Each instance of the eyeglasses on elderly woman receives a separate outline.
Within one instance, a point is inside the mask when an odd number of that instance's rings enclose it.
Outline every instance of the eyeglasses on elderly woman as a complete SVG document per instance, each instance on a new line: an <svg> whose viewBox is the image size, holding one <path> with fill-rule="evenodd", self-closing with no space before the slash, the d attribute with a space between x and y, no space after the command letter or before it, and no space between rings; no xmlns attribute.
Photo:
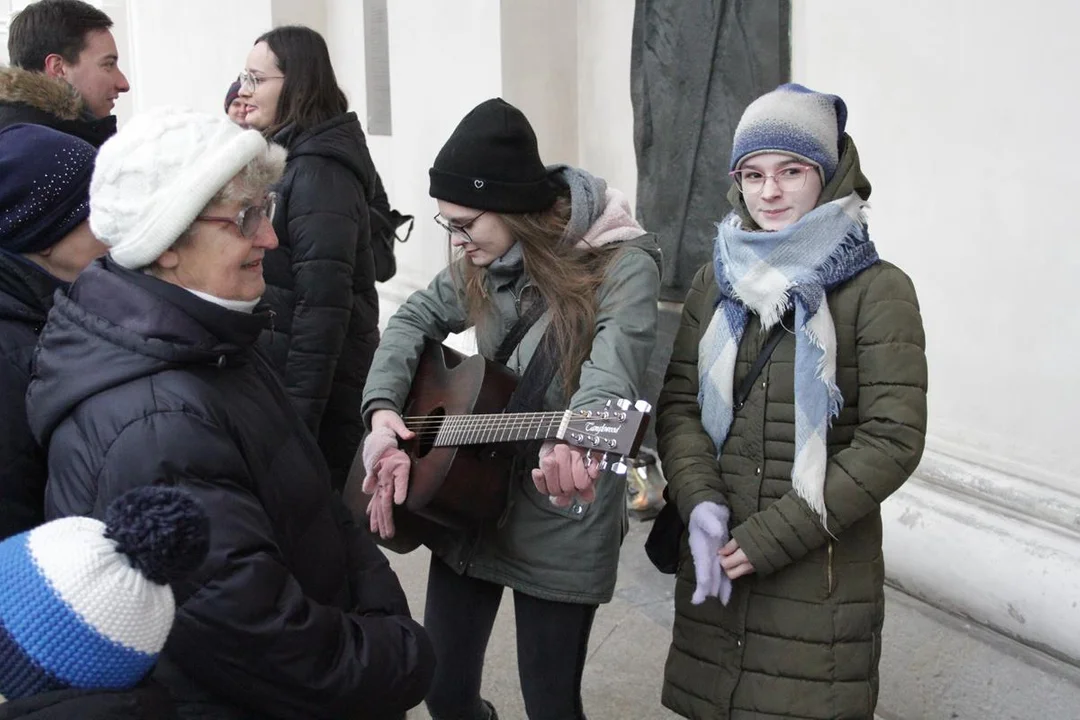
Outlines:
<svg viewBox="0 0 1080 720"><path fill-rule="evenodd" d="M275 192L269 192L262 203L248 206L241 210L236 217L208 216L203 215L195 217L195 221L222 222L235 224L243 237L251 239L257 233L263 217L272 222L276 209L277 197Z"/></svg>

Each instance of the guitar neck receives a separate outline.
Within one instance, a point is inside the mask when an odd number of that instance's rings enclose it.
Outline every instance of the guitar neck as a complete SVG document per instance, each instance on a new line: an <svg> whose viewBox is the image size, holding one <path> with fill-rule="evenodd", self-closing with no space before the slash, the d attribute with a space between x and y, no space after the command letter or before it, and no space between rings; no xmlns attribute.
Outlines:
<svg viewBox="0 0 1080 720"><path fill-rule="evenodd" d="M572 414L569 410L556 412L431 416L405 418L407 426L419 435L434 435L433 446L438 447L555 439L562 439Z"/></svg>

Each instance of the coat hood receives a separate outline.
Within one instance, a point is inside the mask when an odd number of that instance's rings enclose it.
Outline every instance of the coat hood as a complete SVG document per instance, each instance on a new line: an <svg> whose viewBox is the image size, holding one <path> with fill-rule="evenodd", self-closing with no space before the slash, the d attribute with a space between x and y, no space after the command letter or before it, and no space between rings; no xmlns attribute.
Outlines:
<svg viewBox="0 0 1080 720"><path fill-rule="evenodd" d="M635 247L648 253L663 274L662 251L656 235L648 232L636 221L628 200L621 191L608 187L606 181L581 169L566 165L556 165L547 167L549 175L562 194L570 198L571 214L563 236L563 242L573 242L579 247L600 247L614 243L621 243L626 247ZM489 281L494 289L517 281L525 264L520 246L514 244L504 255L488 266Z"/></svg>
<svg viewBox="0 0 1080 720"><path fill-rule="evenodd" d="M85 113L84 104L77 91L70 85L61 79L49 77L45 73L28 71L20 68L0 68L0 102L25 104L62 120L77 120Z"/></svg>
<svg viewBox="0 0 1080 720"><path fill-rule="evenodd" d="M102 391L166 370L195 366L222 367L246 361L245 354L267 323L265 317L230 311L196 297L188 291L145 274L121 268L105 257L90 264L65 294L59 292L39 342L32 380L26 397L32 432L45 447L52 432L82 401Z"/></svg>
<svg viewBox="0 0 1080 720"><path fill-rule="evenodd" d="M358 177L369 194L375 186L375 173L366 144L366 137L355 112L348 112L305 131L300 131L293 125L287 126L273 136L272 141L287 148L288 152L287 162L307 156L319 157L333 160L345 166Z"/></svg>
<svg viewBox="0 0 1080 720"><path fill-rule="evenodd" d="M870 197L871 185L868 179L863 173L857 149L852 138L846 132L843 137L841 153L836 171L828 184L824 187L818 200L817 207L837 199L846 197L855 191L864 201ZM744 228L751 230L760 229L750 216L738 188L732 183L727 194L727 199L742 221Z"/></svg>
<svg viewBox="0 0 1080 720"><path fill-rule="evenodd" d="M628 200L621 191L609 187L606 181L581 169L566 165L557 165L548 167L549 173L555 183L563 188L562 192L569 194L571 205L571 216L564 235L565 240L575 239L578 246L600 247L613 243L623 243L628 247L636 247L647 252L662 270L662 258L660 246L655 235L646 231L635 219Z"/></svg>
<svg viewBox="0 0 1080 720"><path fill-rule="evenodd" d="M116 117L112 115L105 118L94 118L87 110L83 101L75 89L65 81L40 73L12 67L0 67L0 127L21 123L44 125L80 138L99 148L117 130Z"/></svg>

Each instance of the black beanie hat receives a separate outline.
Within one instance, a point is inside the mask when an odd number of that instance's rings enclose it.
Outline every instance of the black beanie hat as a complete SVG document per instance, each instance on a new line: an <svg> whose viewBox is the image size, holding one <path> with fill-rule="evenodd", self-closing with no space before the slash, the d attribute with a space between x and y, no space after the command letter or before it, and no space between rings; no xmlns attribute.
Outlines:
<svg viewBox="0 0 1080 720"><path fill-rule="evenodd" d="M556 190L539 156L535 132L522 112L499 97L482 102L464 117L440 151L430 171L430 196L474 209L508 213L539 212L550 208L556 200Z"/></svg>

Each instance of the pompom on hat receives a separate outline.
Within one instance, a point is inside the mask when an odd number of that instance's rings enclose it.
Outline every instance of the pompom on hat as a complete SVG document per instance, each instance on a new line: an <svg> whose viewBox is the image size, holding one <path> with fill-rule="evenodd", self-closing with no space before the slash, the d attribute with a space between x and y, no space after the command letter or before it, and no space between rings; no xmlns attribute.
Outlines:
<svg viewBox="0 0 1080 720"><path fill-rule="evenodd" d="M224 115L211 115L173 107L161 107L135 116L100 148L90 187L90 227L95 236L110 248L110 255L119 265L131 269L145 268L163 254L187 229L211 199L250 162L268 150L268 143L258 131L241 129Z"/></svg>
<svg viewBox="0 0 1080 720"><path fill-rule="evenodd" d="M798 84L788 83L754 100L745 110L735 131L729 171L735 170L749 157L762 153L775 152L790 154L811 162L821 169L824 184L831 179L838 166L841 140L844 134L847 116L846 103L838 96L816 92Z"/></svg>
<svg viewBox="0 0 1080 720"><path fill-rule="evenodd" d="M89 517L69 517L53 521L0 542L0 703L61 689L126 690L136 686L154 665L170 632L176 608L168 582L176 581L202 564L209 547L209 520L201 505L185 491L170 487L142 487L119 497L108 507L105 523Z"/></svg>

